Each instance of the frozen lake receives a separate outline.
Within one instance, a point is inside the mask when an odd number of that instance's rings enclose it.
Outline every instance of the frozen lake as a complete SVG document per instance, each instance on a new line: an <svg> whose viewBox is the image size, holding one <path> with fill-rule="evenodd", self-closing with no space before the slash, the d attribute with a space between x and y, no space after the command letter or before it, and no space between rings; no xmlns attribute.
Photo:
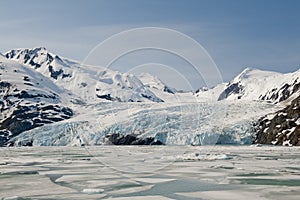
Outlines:
<svg viewBox="0 0 300 200"><path fill-rule="evenodd" d="M0 148L0 199L186 199L279 199L300 199L300 147L240 146L201 146L197 147L189 146L95 146L93 147L44 147Z"/></svg>

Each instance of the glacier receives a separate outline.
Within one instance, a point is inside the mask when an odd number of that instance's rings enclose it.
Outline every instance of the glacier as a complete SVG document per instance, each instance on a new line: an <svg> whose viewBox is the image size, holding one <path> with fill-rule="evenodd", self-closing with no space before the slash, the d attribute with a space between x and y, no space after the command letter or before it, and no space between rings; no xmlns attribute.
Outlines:
<svg viewBox="0 0 300 200"><path fill-rule="evenodd" d="M117 133L123 135L133 134L140 138L153 137L167 145L203 145L226 144L252 144L254 135L253 124L257 118L273 111L277 110L279 106L272 104L257 102L247 102L223 101L225 102L179 103L175 104L159 103L122 103L112 102L100 103L96 105L86 106L76 117L53 124L48 124L22 133L8 142L16 146L21 146L29 142L34 146L66 146L100 145L104 144L104 139L105 135Z"/></svg>

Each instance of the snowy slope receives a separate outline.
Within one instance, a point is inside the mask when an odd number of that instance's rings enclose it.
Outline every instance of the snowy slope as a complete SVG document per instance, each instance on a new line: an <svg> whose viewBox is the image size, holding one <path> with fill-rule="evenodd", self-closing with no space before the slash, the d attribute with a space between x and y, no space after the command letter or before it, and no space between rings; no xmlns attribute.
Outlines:
<svg viewBox="0 0 300 200"><path fill-rule="evenodd" d="M220 94L224 91L226 87L226 83L221 83L210 89L206 90L198 90L195 94L195 98L196 96L198 100L199 98L199 101L217 101L219 98Z"/></svg>
<svg viewBox="0 0 300 200"><path fill-rule="evenodd" d="M86 102L91 103L102 101L138 102L150 101L153 102L162 102L162 100L157 97L146 87L142 83L139 79L132 75L128 74L124 74L101 67L98 67L86 65L82 65L78 62L66 59L49 52L44 48L34 48L32 49L22 49L12 50L4 54L7 58L29 66L47 77L49 77L59 86L67 89L79 96L83 98Z"/></svg>
<svg viewBox="0 0 300 200"><path fill-rule="evenodd" d="M236 100L240 99L243 100L266 101L270 102L275 103L281 102L287 99L294 93L300 89L300 70L296 71L296 72L284 74L280 73L250 68L246 68L237 76L233 80L226 84L221 84L207 91L201 91L196 94L199 98L204 98L210 96L212 98L216 98L216 100Z"/></svg>
<svg viewBox="0 0 300 200"><path fill-rule="evenodd" d="M0 56L0 108L1 112L0 121L0 147L9 139L19 134L24 131L47 124L52 123L66 119L69 119L73 114L72 110L66 106L73 97L69 95L66 91L58 87L50 80L39 73L25 66L13 61L8 60L2 56Z"/></svg>
<svg viewBox="0 0 300 200"><path fill-rule="evenodd" d="M154 93L154 94L165 102L170 103L176 103L180 102L184 103L189 102L199 102L199 98L198 100L193 93L194 92L177 92L176 89L172 88L167 85L157 77L152 75L148 73L143 73L137 76L142 82L145 86L149 88L150 91Z"/></svg>
<svg viewBox="0 0 300 200"><path fill-rule="evenodd" d="M246 68L242 73L235 78L227 85L225 90L219 95L219 100L227 99L232 100L240 99L249 100L265 100L270 101L276 103L280 102L286 99L300 88L300 70L293 73L283 74L275 72L264 71L250 68Z"/></svg>
<svg viewBox="0 0 300 200"><path fill-rule="evenodd" d="M155 89L172 94L175 94L176 92L176 90L167 86L166 84L162 82L159 78L148 73L143 73L137 76L142 82L145 86L150 88Z"/></svg>

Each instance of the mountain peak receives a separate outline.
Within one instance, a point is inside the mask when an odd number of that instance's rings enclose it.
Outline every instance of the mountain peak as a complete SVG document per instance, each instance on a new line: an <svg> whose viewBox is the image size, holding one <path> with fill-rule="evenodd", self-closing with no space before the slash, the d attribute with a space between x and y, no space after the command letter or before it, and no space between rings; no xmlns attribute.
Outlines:
<svg viewBox="0 0 300 200"><path fill-rule="evenodd" d="M250 74L254 72L258 72L262 70L256 68L250 67L246 67L240 74L235 77L243 78L247 78L249 75Z"/></svg>
<svg viewBox="0 0 300 200"><path fill-rule="evenodd" d="M146 72L144 72L140 74L137 76L141 79L145 80L145 82L153 82L160 83L162 82L158 77Z"/></svg>
<svg viewBox="0 0 300 200"><path fill-rule="evenodd" d="M255 68L250 67L246 67L243 71L234 78L231 82L239 82L243 80L252 79L263 79L267 77L273 76L277 76L278 75L282 73L280 73L271 71L267 71Z"/></svg>
<svg viewBox="0 0 300 200"><path fill-rule="evenodd" d="M40 46L41 47L37 47L29 48L29 50L40 51L47 51L46 47ZM26 49L25 47L24 49Z"/></svg>
<svg viewBox="0 0 300 200"><path fill-rule="evenodd" d="M137 76L142 82L146 87L157 89L159 90L173 94L176 93L176 90L168 86L156 76L153 75L149 73L143 72Z"/></svg>
<svg viewBox="0 0 300 200"><path fill-rule="evenodd" d="M35 47L31 48L21 48L13 49L5 53L5 55L9 54L13 52L19 53L21 52L31 54L35 54L39 52L46 52L48 53L46 48L44 47Z"/></svg>
<svg viewBox="0 0 300 200"><path fill-rule="evenodd" d="M292 73L284 74L276 72L270 71L266 71L258 69L248 67L242 71L242 72L226 85L226 87L217 100L229 99L230 100L238 99L259 100L271 101L275 103L281 102L286 99L290 96L297 91L300 86L297 73Z"/></svg>
<svg viewBox="0 0 300 200"><path fill-rule="evenodd" d="M9 59L16 59L20 60L23 56L28 57L32 57L32 56L36 57L41 55L45 56L50 55L54 57L56 55L50 52L44 47L34 47L32 48L21 48L13 49L5 53L4 56Z"/></svg>
<svg viewBox="0 0 300 200"><path fill-rule="evenodd" d="M22 48L14 49L4 54L7 59L11 59L16 60L22 64L30 65L36 69L41 67L44 64L50 65L49 64L56 59L61 60L58 56L47 51L48 50L44 47L36 47L32 48Z"/></svg>
<svg viewBox="0 0 300 200"><path fill-rule="evenodd" d="M49 78L57 84L65 89L72 91L83 99L88 101L96 99L115 101L130 102L146 101L161 102L164 101L155 96L155 94L150 91L150 89L144 86L141 81L134 76L129 74L124 74L107 69L90 66L86 66L82 67L79 63L73 62L69 62L55 54L48 52L45 47L37 47L29 49L20 49L12 50L5 54L6 58L16 61L19 63L36 70L40 73Z"/></svg>
<svg viewBox="0 0 300 200"><path fill-rule="evenodd" d="M13 49L5 53L6 58L11 59L19 59L24 56L24 59L27 60L28 60L28 58L32 56L36 56L42 54L49 54L46 49L45 47L36 47L32 48L21 48Z"/></svg>
<svg viewBox="0 0 300 200"><path fill-rule="evenodd" d="M255 70L259 70L257 68L249 67L246 66L242 72L240 73L245 73Z"/></svg>

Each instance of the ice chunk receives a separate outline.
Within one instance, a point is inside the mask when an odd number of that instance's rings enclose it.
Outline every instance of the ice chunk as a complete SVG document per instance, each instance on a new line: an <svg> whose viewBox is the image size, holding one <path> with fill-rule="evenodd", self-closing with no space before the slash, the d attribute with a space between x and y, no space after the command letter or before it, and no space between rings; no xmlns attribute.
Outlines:
<svg viewBox="0 0 300 200"><path fill-rule="evenodd" d="M103 189L91 188L86 188L88 189L83 189L82 193L83 191L83 193L92 194L100 194L104 192L104 190Z"/></svg>
<svg viewBox="0 0 300 200"><path fill-rule="evenodd" d="M189 154L179 155L171 157L163 157L162 159L178 161L195 160L193 161L202 160L227 160L231 159L231 157L225 154L203 154L195 153L191 153Z"/></svg>

